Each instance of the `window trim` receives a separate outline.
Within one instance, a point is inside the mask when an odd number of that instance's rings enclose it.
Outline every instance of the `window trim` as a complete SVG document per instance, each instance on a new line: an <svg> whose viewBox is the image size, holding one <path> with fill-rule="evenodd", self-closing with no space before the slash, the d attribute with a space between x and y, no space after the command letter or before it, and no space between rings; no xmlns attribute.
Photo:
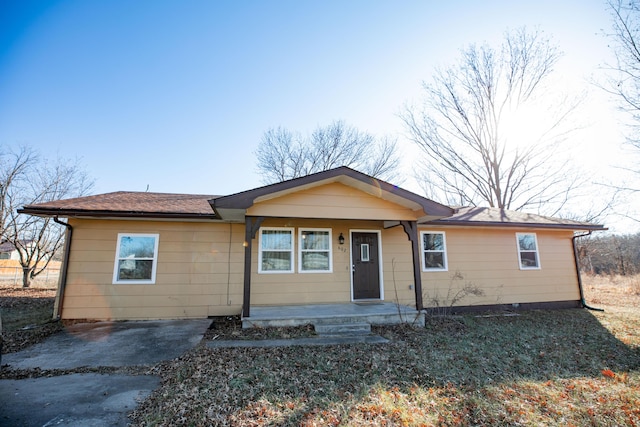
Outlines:
<svg viewBox="0 0 640 427"><path fill-rule="evenodd" d="M448 259L446 237L446 233L443 231L421 230L420 235L420 245L421 267L422 272L435 272L448 271ZM424 234L438 234L442 235L443 243L443 250L441 251L428 250L428 251L424 249ZM426 267L425 256L425 252L442 253L443 255L444 266L441 268L430 268Z"/></svg>
<svg viewBox="0 0 640 427"><path fill-rule="evenodd" d="M332 228L313 228L299 227L298 230L298 272L306 274L307 273L333 273L333 251ZM306 232L310 231L313 232L315 231L328 233L329 246L328 250L329 260L329 266L328 270L304 270L303 265L302 252L328 252L324 250L303 250L302 239L302 233L306 231Z"/></svg>
<svg viewBox="0 0 640 427"><path fill-rule="evenodd" d="M295 227L260 227L259 231L258 254L258 273L263 274L290 274L295 272L295 252ZM291 254L290 270L262 270L263 252L262 242L263 238L263 231L289 231L291 236L291 247L290 251L278 250L269 250L267 251L280 252L290 252Z"/></svg>
<svg viewBox="0 0 640 427"><path fill-rule="evenodd" d="M518 262L520 270L541 270L541 265L539 245L537 239L537 234L534 232L516 232L516 242L517 254ZM535 251L529 250L521 250L520 245L520 236L524 236L526 235L532 235L534 239L535 247ZM533 267L523 265L521 255L523 253L530 253L532 252L536 254L537 266Z"/></svg>
<svg viewBox="0 0 640 427"><path fill-rule="evenodd" d="M118 233L115 255L114 268L112 284L156 284L156 277L158 261L159 233ZM154 237L154 258L134 258L137 260L152 260L152 265L151 278L147 280L133 279L135 280L126 280L118 279L119 267L119 261L124 258L119 257L120 253L121 242L123 237Z"/></svg>

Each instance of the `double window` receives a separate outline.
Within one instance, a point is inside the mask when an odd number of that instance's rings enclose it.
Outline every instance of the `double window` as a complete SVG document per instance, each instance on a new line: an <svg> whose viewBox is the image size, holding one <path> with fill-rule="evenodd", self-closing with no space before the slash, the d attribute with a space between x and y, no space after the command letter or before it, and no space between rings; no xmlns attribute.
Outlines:
<svg viewBox="0 0 640 427"><path fill-rule="evenodd" d="M259 233L259 259L258 264L260 273L293 273L295 248L294 241L294 228L262 227ZM332 272L331 229L312 229L300 228L298 235L298 272Z"/></svg>
<svg viewBox="0 0 640 427"><path fill-rule="evenodd" d="M444 232L423 231L425 232L421 232L421 240L422 248L421 252L423 271L447 271L446 241Z"/></svg>
<svg viewBox="0 0 640 427"><path fill-rule="evenodd" d="M540 269L540 265L537 240L535 233L516 233L520 269Z"/></svg>
<svg viewBox="0 0 640 427"><path fill-rule="evenodd" d="M159 235L157 234L131 234L119 233L118 237L114 270L113 284L151 284L155 283Z"/></svg>

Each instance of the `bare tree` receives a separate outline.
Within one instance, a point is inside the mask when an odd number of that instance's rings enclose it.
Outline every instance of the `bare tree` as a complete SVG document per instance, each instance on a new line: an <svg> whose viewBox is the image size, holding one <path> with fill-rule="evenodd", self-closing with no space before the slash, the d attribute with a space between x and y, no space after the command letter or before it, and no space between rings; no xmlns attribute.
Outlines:
<svg viewBox="0 0 640 427"><path fill-rule="evenodd" d="M583 271L593 274L609 274L632 275L640 273L640 252L637 250L640 245L640 233L633 234L594 236L586 237L579 242L578 249L581 267Z"/></svg>
<svg viewBox="0 0 640 427"><path fill-rule="evenodd" d="M50 218L44 218L19 214L16 210L23 205L44 202L69 197L73 197L87 194L93 183L88 178L78 161L59 159L52 163L41 159L35 151L28 147L23 147L16 151L0 151L0 164L4 167L0 173L1 205L2 222L0 226L2 240L10 242L18 251L20 264L23 271L23 287L29 287L32 280L46 269L53 257L63 244L64 230Z"/></svg>
<svg viewBox="0 0 640 427"><path fill-rule="evenodd" d="M612 32L607 34L612 42L611 47L615 56L616 64L609 64L608 68L611 73L606 84L602 87L617 98L620 108L630 116L631 120L628 141L636 149L640 150L640 3L636 0L608 0L608 6L611 14L613 27Z"/></svg>
<svg viewBox="0 0 640 427"><path fill-rule="evenodd" d="M479 46L473 45L461 51L459 62L447 68L436 70L431 83L423 83L424 95L420 105L406 106L401 114L411 139L427 156L418 168L422 171L421 177L427 184L428 196L453 204L472 205L485 205L507 209L536 209L548 214L557 214L580 183L579 174L571 169L568 157L563 155L563 144L574 127L569 127L569 117L577 105L577 100L551 94L548 85L553 68L561 56L557 47L539 31L529 32L523 28L506 34L502 45L498 50L486 45Z"/></svg>
<svg viewBox="0 0 640 427"><path fill-rule="evenodd" d="M37 159L37 154L29 147L22 146L16 152L11 151L5 152L0 146L0 237L4 238L5 225L8 218L8 214L10 210L7 205L10 194L10 190L22 180L25 172Z"/></svg>
<svg viewBox="0 0 640 427"><path fill-rule="evenodd" d="M352 167L372 176L388 180L399 178L397 170L400 162L395 139L387 137L378 139L367 133L347 125L342 121L335 121L328 125L316 128L310 135L305 137L281 127L269 129L264 134L256 152L258 163L258 170L261 174L265 183L279 182L342 166Z"/></svg>

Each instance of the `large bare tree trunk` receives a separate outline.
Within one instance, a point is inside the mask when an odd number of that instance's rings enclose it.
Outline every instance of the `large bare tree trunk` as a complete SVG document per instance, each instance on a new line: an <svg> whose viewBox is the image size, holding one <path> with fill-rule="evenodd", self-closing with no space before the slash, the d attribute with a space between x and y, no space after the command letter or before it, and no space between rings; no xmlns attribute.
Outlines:
<svg viewBox="0 0 640 427"><path fill-rule="evenodd" d="M24 288L29 288L31 284L32 274L32 273L34 269L33 267L23 267L23 277L22 281L23 285L21 286Z"/></svg>

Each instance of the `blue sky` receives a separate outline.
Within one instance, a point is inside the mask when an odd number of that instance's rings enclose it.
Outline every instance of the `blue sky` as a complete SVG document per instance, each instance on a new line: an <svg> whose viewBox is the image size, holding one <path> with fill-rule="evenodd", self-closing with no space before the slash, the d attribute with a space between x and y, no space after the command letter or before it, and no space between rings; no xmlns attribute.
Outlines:
<svg viewBox="0 0 640 427"><path fill-rule="evenodd" d="M403 104L419 97L421 82L431 76L435 67L449 64L468 43L498 42L505 30L521 26L538 27L554 38L565 55L558 67L559 74L577 88L590 87L587 81L608 58L607 40L601 34L610 24L604 1L591 0L541 1L361 1L174 1L160 0L60 1L0 0L0 145L30 144L47 156L79 157L96 181L95 193L124 190L171 192L228 194L260 186L254 153L264 131L277 125L304 133L337 119L376 135L396 135L406 154L407 189L419 190L410 178L414 155L397 115ZM599 108L590 121L589 140L582 140L586 153L603 144L618 146L620 138L611 110L597 93L588 103ZM608 163L615 163L614 151L608 150Z"/></svg>

